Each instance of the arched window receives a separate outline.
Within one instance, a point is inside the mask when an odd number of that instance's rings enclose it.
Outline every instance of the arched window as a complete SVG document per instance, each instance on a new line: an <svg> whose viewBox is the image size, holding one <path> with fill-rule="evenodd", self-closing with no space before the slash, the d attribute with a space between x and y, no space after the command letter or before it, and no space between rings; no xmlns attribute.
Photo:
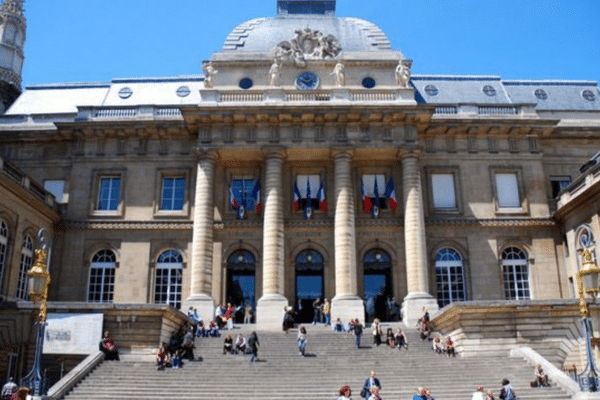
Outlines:
<svg viewBox="0 0 600 400"><path fill-rule="evenodd" d="M177 309L181 309L182 281L183 259L180 253L176 250L171 249L160 254L157 260L156 268L155 281L154 302L157 304L167 304L172 306Z"/></svg>
<svg viewBox="0 0 600 400"><path fill-rule="evenodd" d="M33 262L33 253L34 247L32 238L28 235L25 235L23 240L21 252L20 263L20 267L17 286L16 298L23 300L28 300L28 280L27 273L31 267Z"/></svg>
<svg viewBox="0 0 600 400"><path fill-rule="evenodd" d="M4 271L6 267L7 261L7 256L8 234L8 230L6 224L3 220L0 220L0 293L3 293L3 283Z"/></svg>
<svg viewBox="0 0 600 400"><path fill-rule="evenodd" d="M514 300L529 299L530 297L529 280L527 254L517 247L507 247L502 253L502 264L504 279L505 296L507 300Z"/></svg>
<svg viewBox="0 0 600 400"><path fill-rule="evenodd" d="M113 251L107 249L99 251L92 257L90 269L88 291L88 302L107 303L112 303L113 299L115 278L116 262L116 257Z"/></svg>
<svg viewBox="0 0 600 400"><path fill-rule="evenodd" d="M255 294L256 276L255 278L256 263L255 256L249 251L241 249L232 253L227 260L227 288L226 297L228 302L235 306L240 306L244 307L250 305L254 310L255 304Z"/></svg>
<svg viewBox="0 0 600 400"><path fill-rule="evenodd" d="M464 278L463 261L461 255L453 249L449 248L442 248L436 254L436 260L435 264L437 287L437 298L439 306L443 307L448 304L455 301L462 301L466 299L465 291Z"/></svg>
<svg viewBox="0 0 600 400"><path fill-rule="evenodd" d="M392 297L392 278L391 257L387 252L379 248L374 248L365 253L363 257L363 283L364 299L366 303L367 320L371 321L377 318L382 321L394 320L395 318L390 314L395 312L395 310L390 310L387 299Z"/></svg>

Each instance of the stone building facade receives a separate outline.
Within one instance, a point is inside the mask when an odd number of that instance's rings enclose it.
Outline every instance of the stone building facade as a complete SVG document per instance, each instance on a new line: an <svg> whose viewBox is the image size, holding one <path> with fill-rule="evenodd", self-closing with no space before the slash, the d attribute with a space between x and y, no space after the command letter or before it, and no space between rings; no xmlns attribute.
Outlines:
<svg viewBox="0 0 600 400"><path fill-rule="evenodd" d="M284 306L293 305L308 320L314 299L330 299L333 318L396 318L395 301L407 323L415 322L425 305L432 311L458 300L558 299L572 297L560 223L555 223L556 195L578 175L579 168L600 146L600 94L596 81L507 81L495 76L410 75L411 61L391 46L384 32L368 21L335 16L335 1L278 1L278 16L250 20L233 29L221 49L203 64L204 75L168 78L118 79L102 84L59 84L28 87L0 120L0 152L52 192L63 205L57 247L53 255L51 298L60 301L170 304L177 308L195 307L206 320L217 303L251 304L259 327L280 327ZM4 288L8 296L18 297L13 286Z"/></svg>

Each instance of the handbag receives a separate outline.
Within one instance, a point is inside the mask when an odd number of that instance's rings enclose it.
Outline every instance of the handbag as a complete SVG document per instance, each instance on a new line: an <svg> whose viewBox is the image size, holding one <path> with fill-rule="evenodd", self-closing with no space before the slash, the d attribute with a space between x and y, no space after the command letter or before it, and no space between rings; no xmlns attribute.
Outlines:
<svg viewBox="0 0 600 400"><path fill-rule="evenodd" d="M364 398L367 398L368 393L366 389L364 388L363 388L360 393L360 396Z"/></svg>

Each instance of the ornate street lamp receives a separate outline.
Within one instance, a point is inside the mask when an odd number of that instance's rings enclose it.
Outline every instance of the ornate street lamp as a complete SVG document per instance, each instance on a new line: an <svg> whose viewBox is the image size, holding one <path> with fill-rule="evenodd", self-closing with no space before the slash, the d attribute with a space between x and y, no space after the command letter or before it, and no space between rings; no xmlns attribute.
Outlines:
<svg viewBox="0 0 600 400"><path fill-rule="evenodd" d="M586 300L586 294L591 296L594 303L600 288L598 279L600 272L595 260L593 247L586 247L581 251L582 267L576 274L576 279L578 287L578 291L581 320L584 328L586 343L587 366L579 376L579 384L582 391L598 392L600 386L599 377L593 356L591 342L591 328L589 318L589 309Z"/></svg>
<svg viewBox="0 0 600 400"><path fill-rule="evenodd" d="M33 301L35 306L40 301L40 306L37 323L37 334L34 363L31 370L22 380L21 384L32 388L34 398L40 398L42 390L42 381L41 366L47 311L47 303L48 289L50 281L50 276L48 269L49 245L46 237L48 230L43 228L38 231L37 236L41 248L35 250L35 262L32 267L27 273L29 280L29 298Z"/></svg>

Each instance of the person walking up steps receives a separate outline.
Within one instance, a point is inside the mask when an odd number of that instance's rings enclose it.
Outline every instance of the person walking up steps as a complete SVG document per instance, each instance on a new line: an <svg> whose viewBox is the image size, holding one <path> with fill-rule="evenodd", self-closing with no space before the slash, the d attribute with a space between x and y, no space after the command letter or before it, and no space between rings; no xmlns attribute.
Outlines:
<svg viewBox="0 0 600 400"><path fill-rule="evenodd" d="M299 329L297 338L297 342L299 351L299 354L303 357L305 357L306 343L307 345L306 331L305 327L301 326Z"/></svg>

